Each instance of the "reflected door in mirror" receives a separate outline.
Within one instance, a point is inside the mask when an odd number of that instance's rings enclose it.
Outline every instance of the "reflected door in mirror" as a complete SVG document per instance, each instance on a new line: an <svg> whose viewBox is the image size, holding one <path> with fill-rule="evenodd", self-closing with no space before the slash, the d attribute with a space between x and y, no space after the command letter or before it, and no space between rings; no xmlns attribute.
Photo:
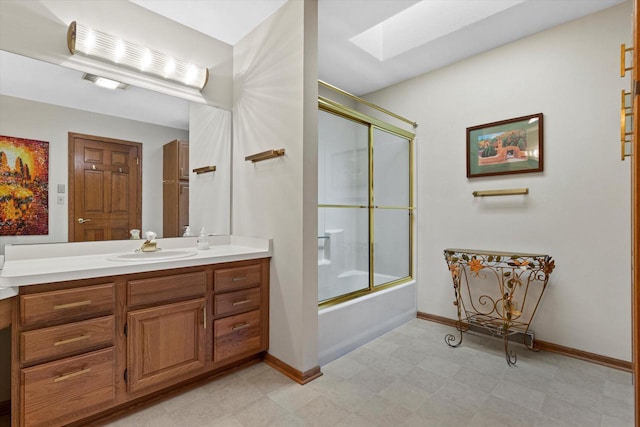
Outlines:
<svg viewBox="0 0 640 427"><path fill-rule="evenodd" d="M128 239L130 229L141 229L141 143L70 133L69 138L69 241L91 241Z"/></svg>

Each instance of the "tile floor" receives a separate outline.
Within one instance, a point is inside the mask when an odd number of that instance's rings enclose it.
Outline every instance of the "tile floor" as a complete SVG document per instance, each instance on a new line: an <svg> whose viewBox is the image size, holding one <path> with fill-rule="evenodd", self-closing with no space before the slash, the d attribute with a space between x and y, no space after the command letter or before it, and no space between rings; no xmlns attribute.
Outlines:
<svg viewBox="0 0 640 427"><path fill-rule="evenodd" d="M323 367L324 376L302 387L265 364L257 364L181 395L113 422L108 427L173 427L210 426L249 427L328 426L335 427L406 426L435 427L525 426L540 427L565 426L588 427L633 426L633 394L631 374L547 352L534 353L519 345L512 346L519 356L516 367L507 367L501 341L493 338L465 334L463 344L454 350L445 344L443 336L454 328L416 319Z"/></svg>

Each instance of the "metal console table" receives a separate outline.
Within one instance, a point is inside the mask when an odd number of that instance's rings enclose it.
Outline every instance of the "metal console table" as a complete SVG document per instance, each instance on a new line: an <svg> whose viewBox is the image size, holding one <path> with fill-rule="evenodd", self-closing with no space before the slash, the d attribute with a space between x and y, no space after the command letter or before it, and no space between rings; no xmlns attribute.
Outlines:
<svg viewBox="0 0 640 427"><path fill-rule="evenodd" d="M451 348L461 345L463 333L473 325L483 328L492 334L503 338L505 355L508 365L514 365L517 361L517 355L509 349L509 337L519 333L523 335L523 342L527 348L535 351L533 332L529 328L548 283L549 276L555 267L555 262L549 255L500 252L465 249L453 249L449 248L444 250L444 255L452 277L458 319L455 326L459 333L459 337L449 333L445 337L445 341Z"/></svg>

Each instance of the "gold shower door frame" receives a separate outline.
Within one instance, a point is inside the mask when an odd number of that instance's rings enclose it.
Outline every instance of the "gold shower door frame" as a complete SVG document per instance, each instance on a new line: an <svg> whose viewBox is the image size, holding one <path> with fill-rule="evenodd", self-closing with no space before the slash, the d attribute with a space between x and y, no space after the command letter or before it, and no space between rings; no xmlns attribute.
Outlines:
<svg viewBox="0 0 640 427"><path fill-rule="evenodd" d="M415 138L415 134L350 108L324 97L319 96L318 109L364 125L368 127L368 206L319 204L317 208L368 209L369 259L369 284L368 288L363 289L344 294L319 302L319 307L322 308L330 306L365 295L411 281L414 276L414 264L413 260L414 246L414 165L413 149ZM375 128L407 140L409 145L409 206L378 206L374 204L374 164L373 149L374 139L373 135ZM374 257L374 213L376 209L401 210L408 210L409 220L409 275L377 286L374 283L375 262Z"/></svg>

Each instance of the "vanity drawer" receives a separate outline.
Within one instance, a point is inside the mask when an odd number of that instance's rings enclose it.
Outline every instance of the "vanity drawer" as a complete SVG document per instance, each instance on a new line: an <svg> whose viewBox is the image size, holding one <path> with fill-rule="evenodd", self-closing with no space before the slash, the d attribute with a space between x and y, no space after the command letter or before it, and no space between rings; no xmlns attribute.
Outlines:
<svg viewBox="0 0 640 427"><path fill-rule="evenodd" d="M255 310L250 312L239 314L214 321L214 362L218 362L239 355L258 352L262 349L262 342L261 314L260 310Z"/></svg>
<svg viewBox="0 0 640 427"><path fill-rule="evenodd" d="M51 358L66 356L103 346L113 345L115 326L115 319L112 315L105 317L25 332L21 333L21 362L26 363Z"/></svg>
<svg viewBox="0 0 640 427"><path fill-rule="evenodd" d="M75 320L97 315L112 314L114 309L114 283L106 283L106 284L69 289L44 292L20 296L20 313L22 325L27 325L41 322L52 321Z"/></svg>
<svg viewBox="0 0 640 427"><path fill-rule="evenodd" d="M261 291L259 287L255 287L238 291L224 293L215 295L214 300L214 311L216 318L253 310L260 308L261 298Z"/></svg>
<svg viewBox="0 0 640 427"><path fill-rule="evenodd" d="M153 304L190 299L204 296L206 293L207 275L205 271L199 271L195 272L128 281L127 292L128 306L135 306Z"/></svg>
<svg viewBox="0 0 640 427"><path fill-rule="evenodd" d="M214 289L216 292L240 289L254 286L258 286L261 282L261 268L260 264L256 264L242 267L236 267L216 270L214 273Z"/></svg>
<svg viewBox="0 0 640 427"><path fill-rule="evenodd" d="M61 425L87 416L113 404L115 395L114 356L114 348L110 348L21 370L22 390L21 408L23 424L28 426Z"/></svg>

